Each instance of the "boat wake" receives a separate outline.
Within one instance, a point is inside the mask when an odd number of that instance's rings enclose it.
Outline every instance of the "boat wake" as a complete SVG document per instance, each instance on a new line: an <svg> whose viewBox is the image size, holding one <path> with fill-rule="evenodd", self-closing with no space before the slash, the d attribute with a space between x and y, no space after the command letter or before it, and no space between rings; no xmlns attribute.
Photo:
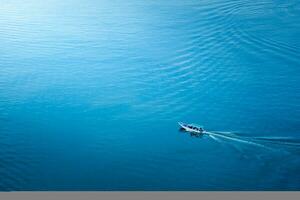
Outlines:
<svg viewBox="0 0 300 200"><path fill-rule="evenodd" d="M229 140L235 142L251 145L272 150L269 147L262 144L257 141L253 141L251 138L238 136L231 133L226 133L228 134L213 132L207 132L206 130L205 134L214 140L218 142L222 142L222 140Z"/></svg>
<svg viewBox="0 0 300 200"><path fill-rule="evenodd" d="M238 135L230 132L215 132L205 131L204 134L205 134L210 138L217 142L218 142L230 141L236 143L240 143L269 150L276 151L288 151L293 149L294 150L300 150L300 139L291 137L251 137Z"/></svg>
<svg viewBox="0 0 300 200"><path fill-rule="evenodd" d="M300 140L299 138L287 137L273 137L269 136L265 137L258 137L252 136L254 137L245 136L238 134L230 132L209 131L205 131L200 135L202 136L206 136L219 143L226 144L224 143L229 144L228 143L233 145L238 144L244 144L250 146L261 148L268 150L275 151L285 151L290 152L290 150L300 150ZM197 134L191 133L190 132L191 136L197 136Z"/></svg>

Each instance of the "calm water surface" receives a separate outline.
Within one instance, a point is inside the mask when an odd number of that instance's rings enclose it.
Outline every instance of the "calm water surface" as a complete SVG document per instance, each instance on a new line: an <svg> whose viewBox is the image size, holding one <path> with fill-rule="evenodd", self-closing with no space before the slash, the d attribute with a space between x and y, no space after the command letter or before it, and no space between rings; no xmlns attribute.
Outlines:
<svg viewBox="0 0 300 200"><path fill-rule="evenodd" d="M278 144L274 151L233 141L215 141L207 137L195 138L178 131L177 121L200 123L209 131L234 131L244 136L257 137L287 137L300 138L300 2L296 0L285 1L273 0L252 1L248 0L192 0L182 1L170 0L164 1L112 0L43 0L0 0L0 190L204 190L300 190L300 149Z"/></svg>

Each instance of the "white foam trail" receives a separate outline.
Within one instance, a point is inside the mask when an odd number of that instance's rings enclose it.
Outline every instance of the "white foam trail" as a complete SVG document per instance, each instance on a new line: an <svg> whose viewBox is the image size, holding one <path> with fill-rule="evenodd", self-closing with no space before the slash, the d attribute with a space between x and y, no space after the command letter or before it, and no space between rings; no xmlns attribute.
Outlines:
<svg viewBox="0 0 300 200"><path fill-rule="evenodd" d="M250 138L252 139L259 142L265 142L273 144L282 145L297 147L300 147L299 139L298 141L297 139L290 137L253 137L255 138Z"/></svg>
<svg viewBox="0 0 300 200"><path fill-rule="evenodd" d="M267 149L272 150L273 150L272 148L268 147L267 147L264 145L254 142L240 138L234 137L229 135L225 135L211 132L204 131L206 132L203 132L213 138L214 137L218 137L234 141L242 143L244 143L256 146Z"/></svg>
<svg viewBox="0 0 300 200"><path fill-rule="evenodd" d="M214 140L220 143L222 143L222 141L218 138L214 137L216 136L210 135L208 136L210 137Z"/></svg>

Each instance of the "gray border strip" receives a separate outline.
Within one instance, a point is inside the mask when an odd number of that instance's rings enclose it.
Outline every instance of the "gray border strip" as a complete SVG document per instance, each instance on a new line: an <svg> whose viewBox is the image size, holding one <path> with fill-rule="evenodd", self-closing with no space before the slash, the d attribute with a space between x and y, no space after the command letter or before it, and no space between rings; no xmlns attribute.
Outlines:
<svg viewBox="0 0 300 200"><path fill-rule="evenodd" d="M176 199L183 200L190 200L188 199L197 200L214 200L218 199L225 200L269 200L300 200L300 192L0 192L0 200L16 200L20 199L25 200L78 200L97 200L101 199L110 200L126 199L131 200L138 200L143 199L148 200L172 200Z"/></svg>

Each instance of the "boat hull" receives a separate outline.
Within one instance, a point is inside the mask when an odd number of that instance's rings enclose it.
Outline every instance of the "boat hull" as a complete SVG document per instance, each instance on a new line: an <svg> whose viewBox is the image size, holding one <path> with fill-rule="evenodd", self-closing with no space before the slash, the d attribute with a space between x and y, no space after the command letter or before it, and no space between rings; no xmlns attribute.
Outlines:
<svg viewBox="0 0 300 200"><path fill-rule="evenodd" d="M201 134L204 132L202 131L193 129L188 127L188 125L181 122L178 122L178 123L182 129L188 132Z"/></svg>

